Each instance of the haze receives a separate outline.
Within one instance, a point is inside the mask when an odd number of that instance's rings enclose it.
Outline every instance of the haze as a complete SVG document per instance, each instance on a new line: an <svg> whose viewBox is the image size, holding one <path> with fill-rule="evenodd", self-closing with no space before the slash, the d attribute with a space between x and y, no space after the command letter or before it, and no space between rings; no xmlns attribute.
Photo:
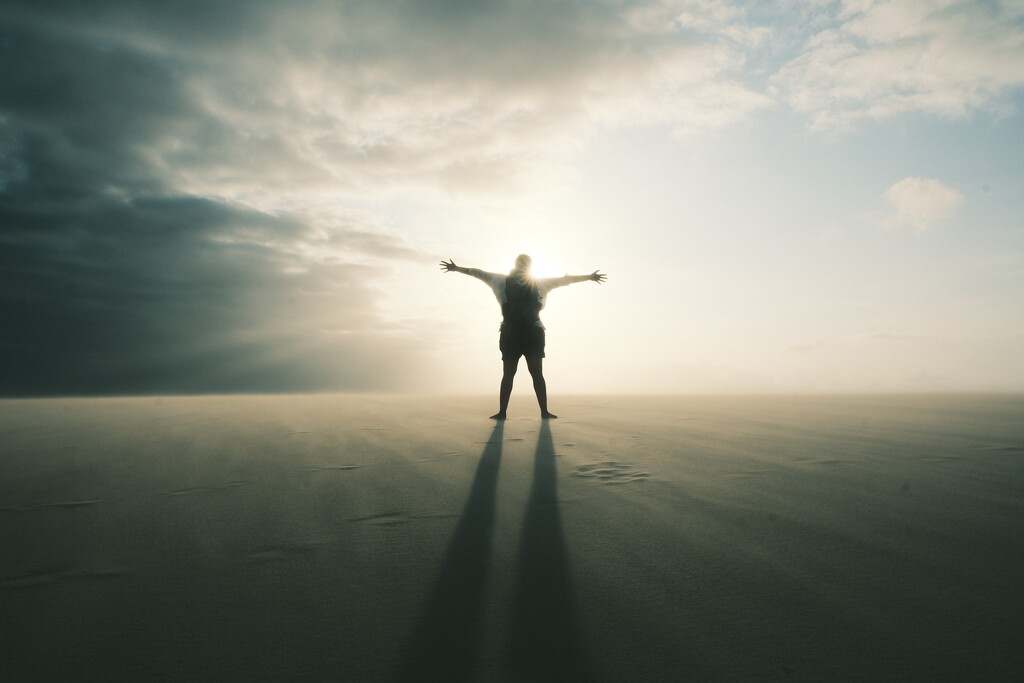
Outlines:
<svg viewBox="0 0 1024 683"><path fill-rule="evenodd" d="M177 3L139 2L42 3L7 1L0 11L0 339L6 396L308 391L422 391L494 393L500 373L497 334L500 312L487 288L436 268L442 258L492 271L507 270L518 253L531 253L542 275L608 272L604 287L585 283L551 293L546 311L548 391L559 393L668 393L1024 391L1024 96L1024 3L907 0L827 2L414 2Z"/></svg>

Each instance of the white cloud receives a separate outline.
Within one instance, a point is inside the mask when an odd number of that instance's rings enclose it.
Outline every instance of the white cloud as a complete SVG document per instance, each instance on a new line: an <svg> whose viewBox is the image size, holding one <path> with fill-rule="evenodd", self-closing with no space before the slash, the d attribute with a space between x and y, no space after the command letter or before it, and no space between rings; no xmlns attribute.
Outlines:
<svg viewBox="0 0 1024 683"><path fill-rule="evenodd" d="M769 98L748 88L730 76L738 73L742 65L742 56L727 46L706 44L693 46L681 45L667 47L639 58L640 62L610 78L594 79L584 95L584 106L589 118L608 126L663 125L670 127L677 138L718 129L743 119L755 110L768 106L771 102Z"/></svg>
<svg viewBox="0 0 1024 683"><path fill-rule="evenodd" d="M844 2L834 16L834 25L811 36L803 52L780 70L772 80L796 110L810 115L814 128L845 127L858 119L880 119L908 111L923 111L951 117L963 116L972 110L998 106L998 97L1008 90L1024 85L1024 2L961 2L954 0L861 0Z"/></svg>
<svg viewBox="0 0 1024 683"><path fill-rule="evenodd" d="M189 67L185 74L194 103L216 123L215 138L196 134L194 123L149 142L147 152L183 192L221 194L266 208L295 192L305 207L317 199L427 186L455 192L508 192L528 178L543 184L547 160L573 148L601 126L661 125L681 136L722 128L771 103L742 82L745 46L764 39L764 29L744 29L738 9L723 14L691 2L559 3L520 1L476 4L403 2L292 6L248 17L246 24L261 38L257 47L244 37L202 45L183 45L147 28L103 37L162 54ZM708 13L700 22L694 10Z"/></svg>
<svg viewBox="0 0 1024 683"><path fill-rule="evenodd" d="M771 38L772 30L765 26L755 26L748 23L746 9L720 0L683 0L676 21L680 27L707 35L713 35L741 46L756 47Z"/></svg>
<svg viewBox="0 0 1024 683"><path fill-rule="evenodd" d="M908 177L894 184L885 192L884 197L892 206L896 212L886 221L889 226L909 226L922 233L941 221L950 218L964 201L962 193L936 179L927 179Z"/></svg>

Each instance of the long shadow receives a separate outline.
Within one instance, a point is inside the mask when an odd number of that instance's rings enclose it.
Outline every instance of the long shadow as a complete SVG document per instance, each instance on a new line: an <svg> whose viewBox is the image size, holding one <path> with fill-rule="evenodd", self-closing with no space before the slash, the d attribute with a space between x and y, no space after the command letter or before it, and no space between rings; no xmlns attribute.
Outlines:
<svg viewBox="0 0 1024 683"><path fill-rule="evenodd" d="M413 635L406 659L398 676L399 681L467 681L475 679L479 659L482 606L495 517L496 486L502 452L503 422L498 420L486 443L476 470L469 494L424 613Z"/></svg>
<svg viewBox="0 0 1024 683"><path fill-rule="evenodd" d="M516 600L512 628L511 667L515 680L534 681L587 681L591 678L577 632L570 583L568 563L557 498L555 453L549 424L544 420L539 433L534 464L533 482L527 505L522 531Z"/></svg>

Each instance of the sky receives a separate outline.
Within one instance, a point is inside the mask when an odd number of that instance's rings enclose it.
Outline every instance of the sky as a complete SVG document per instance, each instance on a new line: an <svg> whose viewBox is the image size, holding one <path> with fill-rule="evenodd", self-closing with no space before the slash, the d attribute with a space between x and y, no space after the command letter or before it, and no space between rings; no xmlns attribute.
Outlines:
<svg viewBox="0 0 1024 683"><path fill-rule="evenodd" d="M500 373L498 305L485 284L438 268L440 260L505 273L520 252L533 255L538 276L607 272L606 284L580 283L551 293L542 317L549 332L545 367L550 393L1024 392L1024 2L921 0L773 1L340 0L332 2L4 1L0 18L0 396L28 396L327 391L495 393Z"/></svg>

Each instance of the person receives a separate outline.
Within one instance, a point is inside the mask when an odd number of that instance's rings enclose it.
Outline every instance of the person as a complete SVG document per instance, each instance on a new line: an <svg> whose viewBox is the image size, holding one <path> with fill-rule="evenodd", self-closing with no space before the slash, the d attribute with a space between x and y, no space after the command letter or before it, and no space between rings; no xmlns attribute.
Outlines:
<svg viewBox="0 0 1024 683"><path fill-rule="evenodd" d="M545 305L547 294L555 288L585 281L603 283L608 276L597 271L587 275L569 275L553 278L534 278L531 273L532 258L522 253L516 259L514 268L506 275L458 266L451 259L440 263L442 271L466 274L481 280L491 288L502 308L503 319L500 330L499 347L502 355L503 371L499 395L499 412L490 418L504 421L520 357L525 357L543 419L558 418L548 410L546 384L543 374L543 363L545 343L545 329L538 315Z"/></svg>

